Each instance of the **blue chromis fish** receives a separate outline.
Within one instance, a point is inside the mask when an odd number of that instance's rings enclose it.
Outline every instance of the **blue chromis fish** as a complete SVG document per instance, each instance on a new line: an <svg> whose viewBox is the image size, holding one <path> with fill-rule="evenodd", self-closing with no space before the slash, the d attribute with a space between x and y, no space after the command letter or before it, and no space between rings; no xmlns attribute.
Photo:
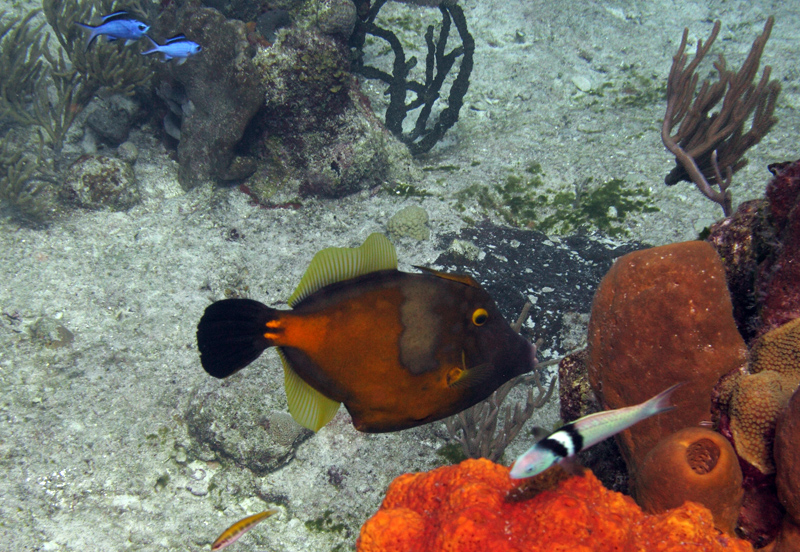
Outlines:
<svg viewBox="0 0 800 552"><path fill-rule="evenodd" d="M670 402L670 398L674 391L684 383L678 383L641 404L592 414L567 424L548 436L540 440L514 462L510 472L510 477L516 479L528 478L539 474L555 464L570 459L582 451L652 416L675 408Z"/></svg>
<svg viewBox="0 0 800 552"><path fill-rule="evenodd" d="M102 17L102 22L98 27L76 22L75 24L83 28L91 31L86 44L86 51L98 36L105 35L108 41L114 41L120 39L126 40L126 44L145 36L149 29L148 25L140 21L130 18L126 11L120 11Z"/></svg>
<svg viewBox="0 0 800 552"><path fill-rule="evenodd" d="M202 51L202 47L198 44L188 39L182 33L166 40L165 45L160 45L148 36L148 40L152 43L152 49L142 52L142 56L154 53L160 53L164 54L164 62L168 61L172 59L177 59L176 63L179 65L185 62L187 58Z"/></svg>
<svg viewBox="0 0 800 552"><path fill-rule="evenodd" d="M359 248L328 248L317 253L288 303L292 310L277 310L250 299L227 299L208 305L198 325L197 340L202 366L212 377L225 378L254 361L266 348L276 347L283 362L286 391L290 413L299 424L316 431L333 418L342 402L348 410L358 431L385 432L414 427L453 415L483 400L509 379L534 369L534 347L507 324L489 294L470 276L443 273L423 268L423 273L398 272L396 251L385 235L371 234Z"/></svg>
<svg viewBox="0 0 800 552"><path fill-rule="evenodd" d="M232 544L262 521L267 518L278 512L278 509L270 509L244 518L236 522L223 532L214 542L211 546L211 551L214 552L221 550Z"/></svg>

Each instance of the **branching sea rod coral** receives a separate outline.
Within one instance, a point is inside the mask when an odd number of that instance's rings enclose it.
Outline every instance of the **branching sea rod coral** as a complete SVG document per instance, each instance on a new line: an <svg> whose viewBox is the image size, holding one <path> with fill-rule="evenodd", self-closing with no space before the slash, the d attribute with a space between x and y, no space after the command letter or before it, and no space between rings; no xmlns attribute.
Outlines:
<svg viewBox="0 0 800 552"><path fill-rule="evenodd" d="M473 67L474 39L469 33L463 10L453 2L442 2L438 7L442 15L442 22L437 41L434 38L434 26L428 26L425 36L427 51L424 82L409 79L410 71L418 64L415 56L407 60L400 41L394 33L375 24L375 19L386 0L379 0L371 6L364 22L358 23L350 44L362 53L367 34L383 39L389 44L394 56L392 74L365 64L360 58L354 62L354 72L362 74L368 78L381 80L387 84L390 100L385 116L386 127L407 145L413 156L429 151L457 121L464 97L469 87L469 78ZM450 88L447 104L431 127L427 125L435 104L439 98L445 80L459 56L461 60L458 72ZM420 109L413 130L406 135L403 131L403 122L408 112ZM456 26L462 44L446 53L449 35L452 23ZM417 96L406 104L407 92L412 92Z"/></svg>
<svg viewBox="0 0 800 552"><path fill-rule="evenodd" d="M768 17L763 32L753 43L750 53L738 73L727 69L724 56L720 54L714 65L720 79L716 82L704 81L696 97L695 90L699 78L695 71L713 44L722 24L717 20L706 43L699 39L694 59L686 66L687 56L684 52L687 44L688 28L684 30L682 41L674 58L667 85L667 106L662 128L662 142L676 157L677 165L664 180L666 184L673 185L682 180L692 181L704 195L721 206L726 217L732 215L732 200L729 188L733 174L748 163L742 157L747 149L758 143L777 121L773 114L780 87L778 80L769 81L771 66L766 66L758 83L754 84L753 80L758 71L762 53L773 26L774 17ZM750 129L745 132L743 127L752 118ZM721 102L719 111L708 115ZM678 131L672 135L673 128L679 124Z"/></svg>

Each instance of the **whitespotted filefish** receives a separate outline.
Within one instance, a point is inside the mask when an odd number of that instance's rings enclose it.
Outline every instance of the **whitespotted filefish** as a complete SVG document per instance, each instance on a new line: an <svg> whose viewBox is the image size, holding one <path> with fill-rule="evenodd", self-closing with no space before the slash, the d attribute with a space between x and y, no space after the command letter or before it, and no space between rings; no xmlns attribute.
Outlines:
<svg viewBox="0 0 800 552"><path fill-rule="evenodd" d="M395 249L385 236L373 233L359 248L329 248L317 253L288 303L292 310L276 310L251 299L227 299L208 305L198 325L197 339L202 365L211 376L224 379L254 361L267 348L276 347L284 364L285 384L290 413L299 424L316 431L325 425L344 402L358 431L385 432L413 427L448 417L482 401L509 379L532 370L535 365L533 345L510 327L487 292L471 277L423 269L422 273L398 272Z"/></svg>

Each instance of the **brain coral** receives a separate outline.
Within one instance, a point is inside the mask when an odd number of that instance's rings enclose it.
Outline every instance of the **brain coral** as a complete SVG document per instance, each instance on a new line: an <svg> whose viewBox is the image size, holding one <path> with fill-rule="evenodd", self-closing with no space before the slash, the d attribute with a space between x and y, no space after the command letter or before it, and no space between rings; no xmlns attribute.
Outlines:
<svg viewBox="0 0 800 552"><path fill-rule="evenodd" d="M800 377L800 317L787 323L763 335L753 346L750 352L751 357L750 366L751 374L767 370L794 375Z"/></svg>
<svg viewBox="0 0 800 552"><path fill-rule="evenodd" d="M519 552L562 551L579 552L606 551L625 552L657 550L661 552L694 552L751 551L751 544L721 534L714 528L711 512L692 502L659 515L647 515L628 497L605 489L589 470L583 476L570 478L528 500L511 502L506 499L507 494L519 484L508 477L509 469L480 458L428 472L402 475L391 484L381 508L362 528L357 544L358 552Z"/></svg>
<svg viewBox="0 0 800 552"><path fill-rule="evenodd" d="M730 426L738 455L764 473L774 473L774 465L772 454L772 447L776 422L779 414L787 404L798 383L798 376L769 371L742 377L730 401Z"/></svg>
<svg viewBox="0 0 800 552"><path fill-rule="evenodd" d="M730 427L737 453L742 458L766 474L774 472L772 449L776 422L779 414L786 405L800 382L800 319L796 319L763 335L752 347L748 375L740 375L730 378L721 385L720 400L730 419Z"/></svg>

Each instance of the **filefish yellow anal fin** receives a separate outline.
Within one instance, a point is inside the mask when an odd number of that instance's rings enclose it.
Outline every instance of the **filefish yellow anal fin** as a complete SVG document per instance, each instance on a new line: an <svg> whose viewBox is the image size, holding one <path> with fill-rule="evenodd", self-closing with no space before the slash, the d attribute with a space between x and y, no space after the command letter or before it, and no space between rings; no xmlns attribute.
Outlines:
<svg viewBox="0 0 800 552"><path fill-rule="evenodd" d="M414 265L414 267L422 271L444 279L455 281L472 287L480 289L480 285L469 275L457 274L451 274L442 272L426 267Z"/></svg>
<svg viewBox="0 0 800 552"><path fill-rule="evenodd" d="M283 364L285 380L285 390L290 414L297 423L316 432L327 424L336 415L341 403L330 399L312 387L296 374L286 359L283 353L278 349L279 355Z"/></svg>
<svg viewBox="0 0 800 552"><path fill-rule="evenodd" d="M299 302L324 286L373 272L384 270L397 269L397 257L395 249L387 237L379 233L372 233L362 245L356 248L344 248L332 247L321 250L314 256L298 286L288 300L288 304L293 307Z"/></svg>

